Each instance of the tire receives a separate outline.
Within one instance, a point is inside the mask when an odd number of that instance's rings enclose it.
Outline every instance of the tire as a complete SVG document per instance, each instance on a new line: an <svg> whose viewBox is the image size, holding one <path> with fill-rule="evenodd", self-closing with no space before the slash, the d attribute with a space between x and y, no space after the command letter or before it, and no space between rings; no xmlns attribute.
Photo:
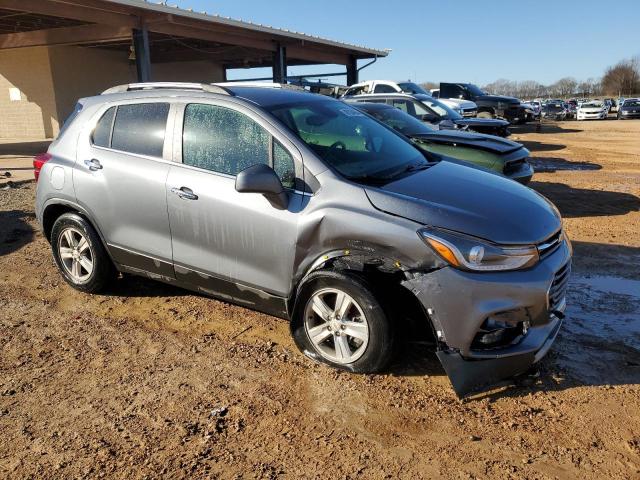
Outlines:
<svg viewBox="0 0 640 480"><path fill-rule="evenodd" d="M73 213L65 213L56 220L52 228L51 239L51 245L54 259L65 281L75 289L89 293L97 293L103 290L115 276L115 268L104 247L100 238L93 227L80 215Z"/></svg>
<svg viewBox="0 0 640 480"><path fill-rule="evenodd" d="M394 329L381 303L374 293L374 289L365 278L355 274L330 271L319 271L311 274L299 290L291 326L292 334L299 349L309 358L336 368L357 373L372 373L379 372L387 366L392 357L394 340ZM335 317L338 294L347 295L353 302L342 317ZM330 313L328 321L319 315L317 306L313 306L319 298Z"/></svg>
<svg viewBox="0 0 640 480"><path fill-rule="evenodd" d="M478 118L493 119L494 117L494 116L491 112L487 111L480 111L482 112L478 112L476 116Z"/></svg>

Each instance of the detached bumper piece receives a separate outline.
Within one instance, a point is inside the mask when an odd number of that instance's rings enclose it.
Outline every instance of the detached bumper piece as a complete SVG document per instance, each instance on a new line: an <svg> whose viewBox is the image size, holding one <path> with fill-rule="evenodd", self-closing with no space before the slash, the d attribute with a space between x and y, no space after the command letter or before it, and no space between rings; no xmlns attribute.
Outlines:
<svg viewBox="0 0 640 480"><path fill-rule="evenodd" d="M494 352L490 350L473 353L471 357L464 357L458 352L450 350L441 350L436 353L449 378L455 392L459 398L463 398L473 393L477 393L488 387L494 386L498 382L526 372L532 365L539 361L547 354L559 331L562 323L562 313L558 312L550 323L542 327L530 330L523 341L512 347Z"/></svg>

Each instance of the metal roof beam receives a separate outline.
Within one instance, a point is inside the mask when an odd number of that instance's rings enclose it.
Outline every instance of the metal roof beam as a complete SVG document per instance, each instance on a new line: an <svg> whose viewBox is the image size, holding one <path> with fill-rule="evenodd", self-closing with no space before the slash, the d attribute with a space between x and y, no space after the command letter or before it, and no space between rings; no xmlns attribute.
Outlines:
<svg viewBox="0 0 640 480"><path fill-rule="evenodd" d="M131 29L127 27L115 27L103 25L80 25L82 26L64 27L14 33L0 34L0 49L56 45L74 45L86 43L94 43L109 42L117 40L130 39L132 35Z"/></svg>

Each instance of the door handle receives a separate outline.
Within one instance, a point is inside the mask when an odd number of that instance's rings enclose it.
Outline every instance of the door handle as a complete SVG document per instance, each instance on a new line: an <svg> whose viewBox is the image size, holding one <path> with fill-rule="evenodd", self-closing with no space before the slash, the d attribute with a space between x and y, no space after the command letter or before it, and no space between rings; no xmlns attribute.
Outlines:
<svg viewBox="0 0 640 480"><path fill-rule="evenodd" d="M94 171L102 169L103 167L100 162L96 159L93 159L89 160L85 160L84 162L89 168L89 170Z"/></svg>
<svg viewBox="0 0 640 480"><path fill-rule="evenodd" d="M171 192L175 194L179 197L183 199L193 200L197 200L199 198L198 197L192 190L187 187L183 187L179 188L177 187L173 187L172 189L171 187Z"/></svg>

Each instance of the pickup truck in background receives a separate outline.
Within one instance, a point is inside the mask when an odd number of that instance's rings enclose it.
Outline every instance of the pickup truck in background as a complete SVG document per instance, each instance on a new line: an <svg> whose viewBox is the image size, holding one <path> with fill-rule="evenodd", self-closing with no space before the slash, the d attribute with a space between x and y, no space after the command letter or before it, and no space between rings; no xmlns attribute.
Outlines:
<svg viewBox="0 0 640 480"><path fill-rule="evenodd" d="M512 97L491 95L483 91L475 85L470 83L440 83L440 89L431 91L432 96L441 100L446 99L459 99L471 101L477 104L478 110L477 116L481 118L503 118L513 124L521 124L533 120L534 112L522 105L519 99Z"/></svg>
<svg viewBox="0 0 640 480"><path fill-rule="evenodd" d="M398 93L431 95L427 90L420 85L410 81L404 82L397 82L385 80L370 80L351 85L342 96L347 97L365 94L389 94ZM478 111L478 107L474 102L467 100L455 98L449 99L441 99L440 101L467 119L475 117Z"/></svg>

